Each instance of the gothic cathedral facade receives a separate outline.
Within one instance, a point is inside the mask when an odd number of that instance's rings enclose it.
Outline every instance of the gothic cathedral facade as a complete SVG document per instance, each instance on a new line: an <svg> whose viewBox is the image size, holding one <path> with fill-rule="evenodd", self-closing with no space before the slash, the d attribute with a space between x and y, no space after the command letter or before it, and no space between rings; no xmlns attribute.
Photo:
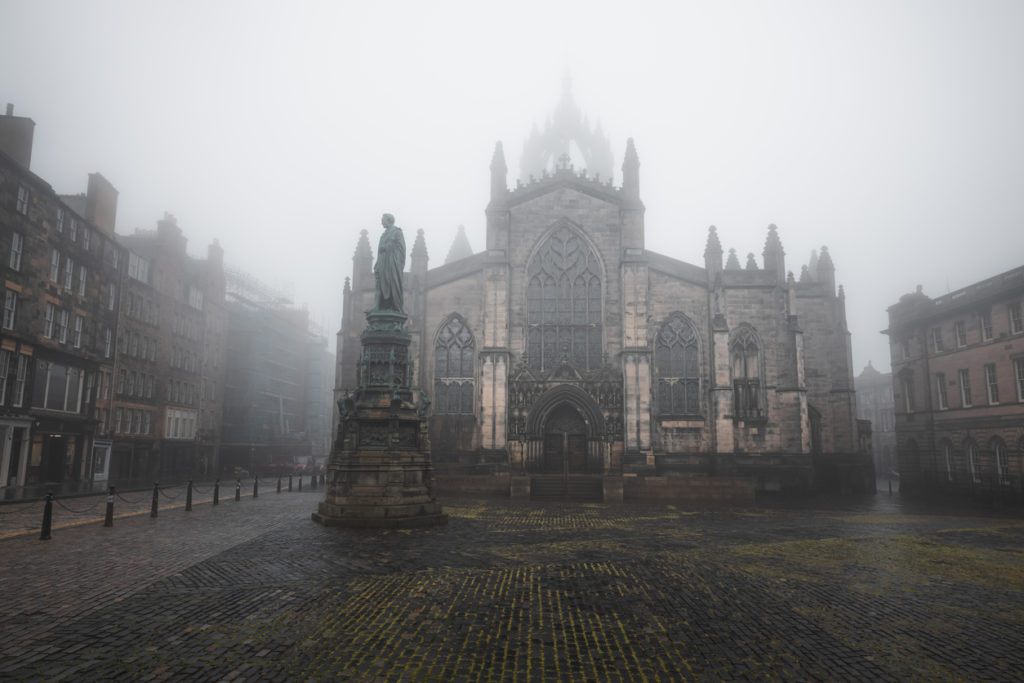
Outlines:
<svg viewBox="0 0 1024 683"><path fill-rule="evenodd" d="M869 426L857 422L850 341L842 287L836 292L834 267L826 249L796 279L785 268L785 253L774 225L769 227L760 267L751 256L743 269L732 252L726 260L714 227L709 229L702 267L646 250L638 155L631 139L626 146L620 187L612 184L612 175L576 171L567 154L542 159L534 134L523 157L544 165L509 189L502 145L498 143L492 160L485 249L475 254L450 254L446 264L429 269L422 230L412 246L405 296L416 381L432 398L431 439L437 473L509 472L513 474L740 476L752 478L759 490L874 490ZM364 311L372 307L374 287L370 242L364 230L355 251L352 281L346 281L338 349L337 392L354 390ZM604 168L610 153L597 159Z"/></svg>

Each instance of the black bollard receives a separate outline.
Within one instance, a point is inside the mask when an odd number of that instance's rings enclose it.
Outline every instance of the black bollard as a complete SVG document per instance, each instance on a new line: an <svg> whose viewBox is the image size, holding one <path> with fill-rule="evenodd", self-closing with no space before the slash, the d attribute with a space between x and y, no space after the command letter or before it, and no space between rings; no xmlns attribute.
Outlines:
<svg viewBox="0 0 1024 683"><path fill-rule="evenodd" d="M253 497L254 499L258 498L258 475L254 475L253 492Z"/></svg>
<svg viewBox="0 0 1024 683"><path fill-rule="evenodd" d="M322 486L326 485L326 476L324 472L319 475L320 479L320 485Z"/></svg>
<svg viewBox="0 0 1024 683"><path fill-rule="evenodd" d="M185 511L192 511L192 491L193 485L192 480L188 480L187 486Z"/></svg>
<svg viewBox="0 0 1024 683"><path fill-rule="evenodd" d="M241 489L240 478L236 480L235 502L239 502L240 500L240 491Z"/></svg>
<svg viewBox="0 0 1024 683"><path fill-rule="evenodd" d="M311 479L310 486L310 490L315 490L316 486L316 476L312 474Z"/></svg>
<svg viewBox="0 0 1024 683"><path fill-rule="evenodd" d="M299 475L298 480L298 492L302 492L302 477L303 476Z"/></svg>
<svg viewBox="0 0 1024 683"><path fill-rule="evenodd" d="M113 527L113 516L115 492L115 488L112 484L108 490L108 494L106 502L106 511L104 523L104 527Z"/></svg>
<svg viewBox="0 0 1024 683"><path fill-rule="evenodd" d="M293 487L293 475L289 474L288 485L288 491L292 493Z"/></svg>
<svg viewBox="0 0 1024 683"><path fill-rule="evenodd" d="M51 538L53 496L52 492L48 492L46 498L44 509L41 532L40 536L40 540L50 540Z"/></svg>
<svg viewBox="0 0 1024 683"><path fill-rule="evenodd" d="M158 501L159 491L158 486L159 486L158 482L154 482L153 492L150 515L151 518L156 518L158 515Z"/></svg>
<svg viewBox="0 0 1024 683"><path fill-rule="evenodd" d="M213 494L213 506L219 505L219 488L220 486L218 478L215 482Z"/></svg>
<svg viewBox="0 0 1024 683"><path fill-rule="evenodd" d="M282 489L282 480L280 474L277 481L277 493L280 494Z"/></svg>

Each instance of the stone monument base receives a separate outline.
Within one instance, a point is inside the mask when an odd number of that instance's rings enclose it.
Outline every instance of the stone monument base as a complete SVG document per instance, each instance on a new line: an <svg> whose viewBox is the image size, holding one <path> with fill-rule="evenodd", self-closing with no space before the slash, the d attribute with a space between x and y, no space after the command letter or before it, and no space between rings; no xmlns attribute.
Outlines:
<svg viewBox="0 0 1024 683"><path fill-rule="evenodd" d="M312 515L312 520L323 525L356 528L422 528L447 524L448 518L430 490L432 479L429 461L416 452L363 451L344 455L339 463L331 465L328 472L328 489L324 499Z"/></svg>

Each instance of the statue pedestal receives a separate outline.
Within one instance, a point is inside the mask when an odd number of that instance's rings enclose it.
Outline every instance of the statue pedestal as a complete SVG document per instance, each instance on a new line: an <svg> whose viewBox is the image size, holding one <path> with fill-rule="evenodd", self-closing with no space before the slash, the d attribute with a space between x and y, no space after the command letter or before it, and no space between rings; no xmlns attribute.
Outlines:
<svg viewBox="0 0 1024 683"><path fill-rule="evenodd" d="M311 518L322 525L369 528L418 528L446 524L447 518L433 493L433 472L425 418L413 403L410 385L411 365L408 361L409 336L402 328L406 315L391 311L370 311L367 316L370 324L362 336L363 349L359 369L360 387L354 398L347 398L342 406L338 437L328 467L327 492Z"/></svg>

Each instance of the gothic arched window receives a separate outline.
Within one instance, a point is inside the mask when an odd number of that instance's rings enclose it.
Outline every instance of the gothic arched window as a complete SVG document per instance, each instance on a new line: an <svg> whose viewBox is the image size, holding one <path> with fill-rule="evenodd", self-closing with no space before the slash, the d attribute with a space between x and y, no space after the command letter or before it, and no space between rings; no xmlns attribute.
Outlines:
<svg viewBox="0 0 1024 683"><path fill-rule="evenodd" d="M1010 480L1010 475L1009 462L1007 457L1006 446L1002 439L998 437L993 437L990 442L991 448L994 458L994 463L998 484L1008 484Z"/></svg>
<svg viewBox="0 0 1024 683"><path fill-rule="evenodd" d="M968 439L964 444L964 448L969 472L974 483L981 483L981 477L980 464L978 460L978 451L977 446L973 440Z"/></svg>
<svg viewBox="0 0 1024 683"><path fill-rule="evenodd" d="M471 414L473 410L475 345L474 337L459 315L454 315L441 326L436 338L434 375L435 379L435 394L434 409L436 413L453 414Z"/></svg>
<svg viewBox="0 0 1024 683"><path fill-rule="evenodd" d="M752 328L744 327L739 330L730 345L731 370L734 388L734 418L739 419L751 419L763 417L764 411L761 400L760 363L759 344Z"/></svg>
<svg viewBox="0 0 1024 683"><path fill-rule="evenodd" d="M534 256L527 269L527 359L530 366L539 369L549 369L566 357L579 371L600 367L602 359L602 296L600 268L597 256L580 234L564 225L553 232Z"/></svg>
<svg viewBox="0 0 1024 683"><path fill-rule="evenodd" d="M656 338L654 351L657 382L658 412L663 416L698 415L701 411L700 388L700 370L698 337L692 324L683 314L675 314L661 326Z"/></svg>

